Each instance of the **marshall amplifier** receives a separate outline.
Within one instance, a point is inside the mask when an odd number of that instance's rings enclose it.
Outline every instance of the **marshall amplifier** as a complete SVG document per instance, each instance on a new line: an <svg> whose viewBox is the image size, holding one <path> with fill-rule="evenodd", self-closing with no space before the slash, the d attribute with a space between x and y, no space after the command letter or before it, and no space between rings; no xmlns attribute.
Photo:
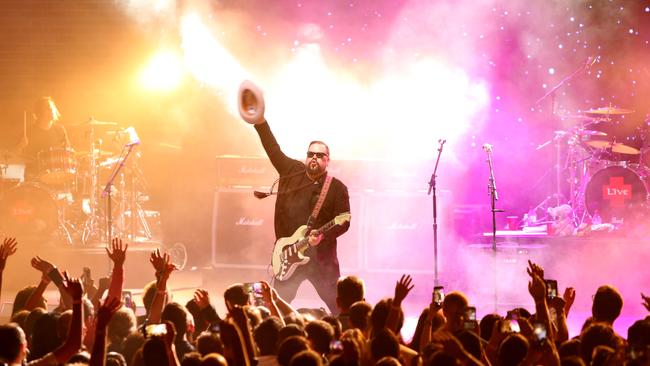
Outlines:
<svg viewBox="0 0 650 366"><path fill-rule="evenodd" d="M278 174L267 157L248 157L229 155L224 155L216 157L217 173L217 185L221 187L247 186L252 187L269 186L278 178Z"/></svg>
<svg viewBox="0 0 650 366"><path fill-rule="evenodd" d="M212 264L216 267L240 267L245 266L259 267L269 265L275 239L273 221L275 199L270 197L262 200L255 198L251 189L217 188L214 195L213 206L211 245L212 249Z"/></svg>
<svg viewBox="0 0 650 366"><path fill-rule="evenodd" d="M366 269L370 271L401 270L408 270L410 274L414 271L433 271L434 265L432 223L432 206L430 196L424 191L420 193L392 192L368 194L365 197L365 253L364 257ZM439 242L443 242L443 215L438 214ZM438 207L439 213L444 212L444 208L439 203ZM437 249L440 256L442 247Z"/></svg>

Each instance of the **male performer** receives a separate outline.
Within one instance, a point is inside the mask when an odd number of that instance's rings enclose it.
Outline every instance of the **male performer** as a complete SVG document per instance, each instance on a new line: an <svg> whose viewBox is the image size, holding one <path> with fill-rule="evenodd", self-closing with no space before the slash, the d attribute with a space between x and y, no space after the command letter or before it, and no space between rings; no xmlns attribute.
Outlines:
<svg viewBox="0 0 650 366"><path fill-rule="evenodd" d="M309 145L304 162L287 157L282 151L265 119L254 126L260 137L263 146L271 162L280 175L275 208L275 233L277 238L290 237L302 225L308 225L312 230L309 237L310 246L304 254L311 258L308 263L298 267L291 277L283 281L276 280L273 286L286 301L292 301L295 297L299 285L306 279L310 281L331 312L336 312L336 286L340 273L337 255L337 237L348 230L349 222L336 226L324 234L315 231L341 213L350 212L348 189L340 180L333 178L317 217L313 222L308 222L319 197L327 176L327 169L330 159L328 146L320 141L312 141Z"/></svg>

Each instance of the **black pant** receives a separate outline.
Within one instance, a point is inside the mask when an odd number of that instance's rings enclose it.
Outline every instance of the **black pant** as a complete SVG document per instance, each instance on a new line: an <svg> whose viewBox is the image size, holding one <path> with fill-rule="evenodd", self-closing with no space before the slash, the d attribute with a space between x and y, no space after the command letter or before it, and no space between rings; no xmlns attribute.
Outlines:
<svg viewBox="0 0 650 366"><path fill-rule="evenodd" d="M315 288L319 296L325 303L330 313L335 314L339 312L336 303L336 287L340 272L338 265L334 266L326 266L311 262L303 266L299 267L289 279L283 281L275 280L273 286L285 301L290 302L296 297L297 290L304 280L308 280Z"/></svg>

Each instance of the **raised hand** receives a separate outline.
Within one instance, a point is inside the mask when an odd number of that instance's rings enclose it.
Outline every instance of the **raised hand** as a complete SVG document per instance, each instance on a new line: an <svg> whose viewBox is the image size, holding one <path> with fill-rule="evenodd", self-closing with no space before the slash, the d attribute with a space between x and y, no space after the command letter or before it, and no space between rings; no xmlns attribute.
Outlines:
<svg viewBox="0 0 650 366"><path fill-rule="evenodd" d="M528 260L528 263L529 267L527 268L527 272L531 278L535 275L539 276L543 281L544 279L544 269L540 266L532 261Z"/></svg>
<svg viewBox="0 0 650 366"><path fill-rule="evenodd" d="M565 303L564 308L565 315L568 316L570 310L574 302L576 297L576 293L574 288L572 287L566 287L562 297L563 298Z"/></svg>
<svg viewBox="0 0 650 366"><path fill-rule="evenodd" d="M201 310L206 308L210 305L209 292L203 289L196 289L194 293L194 297L193 297L197 305Z"/></svg>
<svg viewBox="0 0 650 366"><path fill-rule="evenodd" d="M410 275L404 274L396 284L394 296L393 301L393 305L399 306L407 295L413 289L414 285L412 285L412 279Z"/></svg>
<svg viewBox="0 0 650 366"><path fill-rule="evenodd" d="M6 237L3 243L0 247L0 272L5 268L7 258L11 255L15 253L17 249L17 242L15 238Z"/></svg>
<svg viewBox="0 0 650 366"><path fill-rule="evenodd" d="M97 328L102 329L106 327L110 321L113 316L122 305L120 300L116 298L112 297L112 298L108 297L105 301L99 308L97 312Z"/></svg>
<svg viewBox="0 0 650 366"><path fill-rule="evenodd" d="M128 247L128 243L123 245L121 238L112 238L110 247L106 247L106 251L109 257L114 263L115 266L122 266L126 258L126 251Z"/></svg>
<svg viewBox="0 0 650 366"><path fill-rule="evenodd" d="M63 276L64 279L63 286L67 293L72 297L73 301L80 301L82 297L83 293L83 288L79 279L73 277L69 277L67 271L64 271Z"/></svg>
<svg viewBox="0 0 650 366"><path fill-rule="evenodd" d="M44 274L42 275L46 275L55 267L51 263L37 256L32 258L31 263L32 267L42 272Z"/></svg>
<svg viewBox="0 0 650 366"><path fill-rule="evenodd" d="M642 300L643 300L642 304L645 308L646 310L650 312L650 297L645 295L642 292L641 294Z"/></svg>
<svg viewBox="0 0 650 366"><path fill-rule="evenodd" d="M157 249L151 254L150 258L150 262L153 266L157 274L158 273L162 273L167 265L165 264L169 262L169 255L165 253L164 255L161 254L159 249Z"/></svg>
<svg viewBox="0 0 650 366"><path fill-rule="evenodd" d="M531 281L529 281L528 286L529 292L535 301L542 301L546 296L546 286L544 281L542 277L541 277L535 273L529 273L531 276Z"/></svg>

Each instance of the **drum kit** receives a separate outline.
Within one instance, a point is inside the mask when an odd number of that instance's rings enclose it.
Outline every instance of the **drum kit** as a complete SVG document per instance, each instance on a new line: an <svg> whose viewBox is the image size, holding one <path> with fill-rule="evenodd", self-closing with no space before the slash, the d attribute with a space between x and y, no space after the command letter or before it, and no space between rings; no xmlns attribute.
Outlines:
<svg viewBox="0 0 650 366"><path fill-rule="evenodd" d="M559 207L562 188L560 153L561 141L566 138L568 148L565 167L568 172L568 178L570 199L566 200L573 210L574 224L578 227L584 223L594 224L607 223L617 228L628 227L647 217L650 188L650 118L639 124L628 117L635 111L612 106L585 110L582 115L568 117L579 121L574 128L564 131L555 131L556 137L537 147L539 149L555 141L558 147L558 161L557 198Z"/></svg>
<svg viewBox="0 0 650 366"><path fill-rule="evenodd" d="M114 122L99 121L92 118L85 122L68 128L74 132L76 128L83 137L77 148L52 148L39 152L35 158L13 153L0 151L0 231L12 236L31 237L41 240L63 239L68 245L99 243L107 243L110 236L118 236L135 241L148 241L153 239L152 227L160 224L158 215L153 211L144 211L143 206L148 200L146 181L139 166L140 152L134 152L127 161L124 152L133 148L129 141L129 132L134 128L122 129ZM106 192L112 199L110 210L106 204ZM111 176L113 180L106 188Z"/></svg>

